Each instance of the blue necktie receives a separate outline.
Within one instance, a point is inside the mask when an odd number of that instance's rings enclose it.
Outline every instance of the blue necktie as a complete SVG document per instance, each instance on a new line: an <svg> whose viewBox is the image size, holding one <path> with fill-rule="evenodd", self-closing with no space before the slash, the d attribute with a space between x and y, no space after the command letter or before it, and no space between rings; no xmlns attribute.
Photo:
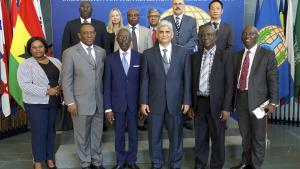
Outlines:
<svg viewBox="0 0 300 169"><path fill-rule="evenodd" d="M127 75L129 67L128 63L126 59L127 52L122 53L123 56L122 57L122 64L126 75Z"/></svg>

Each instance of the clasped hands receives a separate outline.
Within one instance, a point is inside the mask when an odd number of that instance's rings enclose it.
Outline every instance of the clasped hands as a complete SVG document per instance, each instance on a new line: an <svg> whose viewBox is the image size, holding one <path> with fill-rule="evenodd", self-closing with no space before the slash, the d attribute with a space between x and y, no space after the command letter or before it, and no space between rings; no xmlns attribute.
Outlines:
<svg viewBox="0 0 300 169"><path fill-rule="evenodd" d="M61 94L62 90L60 86L55 86L57 87L48 88L46 94L46 95L53 96L57 96Z"/></svg>

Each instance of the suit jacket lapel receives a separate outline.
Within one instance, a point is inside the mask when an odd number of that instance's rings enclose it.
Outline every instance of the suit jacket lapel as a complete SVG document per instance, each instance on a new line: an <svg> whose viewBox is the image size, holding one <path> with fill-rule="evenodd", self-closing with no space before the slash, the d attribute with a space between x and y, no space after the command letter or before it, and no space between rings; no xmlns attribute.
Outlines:
<svg viewBox="0 0 300 169"><path fill-rule="evenodd" d="M157 61L160 63L160 67L162 71L162 73L163 71L165 76L165 71L163 63L162 57L159 46L157 46L153 49L155 49L155 53L154 56L155 56Z"/></svg>
<svg viewBox="0 0 300 169"><path fill-rule="evenodd" d="M171 53L170 62L170 66L168 72L168 73L174 69L173 67L176 65L177 61L177 58L178 60L176 53L177 55L179 51L177 50L178 49L173 46L175 45L172 45Z"/></svg>
<svg viewBox="0 0 300 169"><path fill-rule="evenodd" d="M258 46L255 53L252 64L249 76L249 80L255 70L260 61L260 58L262 58L258 56L260 51L260 47Z"/></svg>
<svg viewBox="0 0 300 169"><path fill-rule="evenodd" d="M79 42L77 50L81 57L82 56L86 61L87 59L87 62L91 64L93 67L94 63L92 63L92 61L90 57L86 52L80 43Z"/></svg>
<svg viewBox="0 0 300 169"><path fill-rule="evenodd" d="M120 50L118 50L116 55L114 55L115 58L114 59L116 63L120 69L124 77L126 77L126 75L125 71L123 67L122 60L121 62ZM129 66L128 73L129 74L130 67ZM131 62L130 63L131 65Z"/></svg>
<svg viewBox="0 0 300 169"><path fill-rule="evenodd" d="M198 85L199 83L201 64L203 56L203 50L201 51L199 51L197 56L196 59L195 63L196 61L195 65L196 63L195 69L196 67L195 71L196 71L195 75L196 77L195 78Z"/></svg>
<svg viewBox="0 0 300 169"><path fill-rule="evenodd" d="M237 68L236 71L237 69L236 75L237 73L237 79L238 81L240 71L242 64L241 66L242 62L243 56L245 50L242 50L238 56L240 56L236 58L237 60Z"/></svg>

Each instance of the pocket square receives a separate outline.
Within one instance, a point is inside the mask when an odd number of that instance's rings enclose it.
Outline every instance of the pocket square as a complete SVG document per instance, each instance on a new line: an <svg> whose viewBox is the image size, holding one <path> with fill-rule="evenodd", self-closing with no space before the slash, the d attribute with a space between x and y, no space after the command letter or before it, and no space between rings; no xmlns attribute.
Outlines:
<svg viewBox="0 0 300 169"><path fill-rule="evenodd" d="M133 67L140 67L140 65L133 65Z"/></svg>

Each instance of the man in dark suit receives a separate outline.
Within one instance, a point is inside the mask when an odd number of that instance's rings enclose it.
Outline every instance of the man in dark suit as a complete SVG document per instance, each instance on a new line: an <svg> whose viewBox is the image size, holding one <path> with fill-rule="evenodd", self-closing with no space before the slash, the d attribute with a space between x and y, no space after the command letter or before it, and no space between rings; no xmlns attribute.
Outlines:
<svg viewBox="0 0 300 169"><path fill-rule="evenodd" d="M263 108L266 113L272 113L276 111L276 105L278 102L278 72L274 52L261 47L256 43L259 36L256 28L252 26L246 26L243 31L242 36L242 40L245 47L246 48L233 55L234 79L234 84L236 92L235 95L235 106L238 116L238 120L240 131L242 138L242 145L243 149L242 158L242 162L237 166L230 168L233 169L261 169L264 158L265 150L265 117L258 119L252 111L268 100L269 100L269 104Z"/></svg>
<svg viewBox="0 0 300 169"><path fill-rule="evenodd" d="M185 15L184 14L185 3L184 0L173 0L173 14L175 15L166 16L168 17L163 18L163 20L168 20L172 24L174 32L174 36L172 40L172 44L184 47L193 51L198 44L197 30L195 18Z"/></svg>
<svg viewBox="0 0 300 169"><path fill-rule="evenodd" d="M191 16L184 15L185 4L184 0L173 0L173 15L168 16L162 19L168 21L172 24L174 32L174 36L172 40L172 44L177 45L183 47L187 49L192 53L196 49L198 44L198 40L196 22L195 18L189 17ZM192 129L192 125L191 121L187 116L183 116L183 126L188 129Z"/></svg>
<svg viewBox="0 0 300 169"><path fill-rule="evenodd" d="M137 156L137 116L139 105L139 87L140 65L140 54L134 50L130 50L131 39L131 35L128 29L122 28L118 31L116 39L119 45L120 49L116 52L109 55L105 63L104 86L104 106L106 118L111 125L115 119L115 149L117 157L117 165L112 169L121 169L126 168L126 163L129 169L140 169L136 164ZM128 154L125 150L125 130L126 122L128 127L129 145Z"/></svg>
<svg viewBox="0 0 300 169"><path fill-rule="evenodd" d="M232 51L234 44L234 34L231 25L221 20L221 16L223 13L223 3L219 0L212 0L209 4L209 12L211 17L211 21L199 27L199 51L202 47L203 49L203 45L200 39L201 39L201 33L200 33L205 26L210 25L217 31L217 43L216 41L217 46L220 50L224 50L230 54Z"/></svg>
<svg viewBox="0 0 300 169"><path fill-rule="evenodd" d="M204 47L205 48L192 55L192 86L193 106L194 114L191 116L195 118L195 146L196 160L195 169L205 169L209 155L209 141L211 138L212 145L212 149L210 161L210 168L215 169L222 169L225 161L225 130L226 122L232 110L233 80L232 66L228 64L230 60L228 56L216 45L216 31L209 25L203 27L201 34L201 41Z"/></svg>
<svg viewBox="0 0 300 169"><path fill-rule="evenodd" d="M107 41L106 34L106 30L105 23L101 21L91 18L92 13L93 9L91 3L88 1L82 1L80 4L79 10L80 14L80 18L75 19L67 22L66 27L65 25L62 41L61 54L66 49L76 44L80 41L77 35L78 31L79 33L79 28L82 23L90 23L95 27L96 33L96 38L94 44L101 47L105 49L107 53L110 51L109 46L106 42Z"/></svg>
<svg viewBox="0 0 300 169"><path fill-rule="evenodd" d="M163 149L162 151L163 138L162 133L164 124L166 124L170 143L169 153L170 157L169 158L171 169L178 169L181 167L183 155L183 140L182 136L183 132L182 125L182 114L186 114L191 104L191 59L188 50L180 46L171 43L173 35L173 30L172 25L169 21L163 20L157 25L157 38L159 42L159 45L144 51L142 62L140 95L141 113L146 116L148 116L148 133L150 156L152 164L152 169L160 169L163 165Z"/></svg>

